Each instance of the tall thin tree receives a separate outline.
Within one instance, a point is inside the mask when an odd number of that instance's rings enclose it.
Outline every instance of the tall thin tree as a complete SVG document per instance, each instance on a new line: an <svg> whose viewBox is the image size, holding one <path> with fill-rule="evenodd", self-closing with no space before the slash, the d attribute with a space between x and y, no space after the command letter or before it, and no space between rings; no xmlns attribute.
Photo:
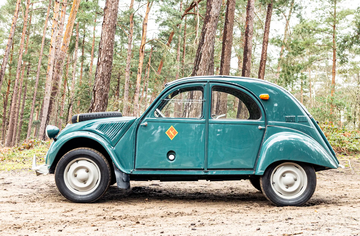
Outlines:
<svg viewBox="0 0 360 236"><path fill-rule="evenodd" d="M253 30L254 14L254 8L255 0L248 0L247 9L245 29L245 43L244 48L243 59L242 76L249 77L250 77L251 73L251 67L252 47Z"/></svg>
<svg viewBox="0 0 360 236"><path fill-rule="evenodd" d="M99 53L97 65L93 90L93 95L89 112L98 112L105 111L107 107L108 103L108 98L110 86L110 82L112 70L113 55L114 47L114 42L118 10L119 0L106 0L104 11L104 16L102 28L101 38L99 46Z"/></svg>

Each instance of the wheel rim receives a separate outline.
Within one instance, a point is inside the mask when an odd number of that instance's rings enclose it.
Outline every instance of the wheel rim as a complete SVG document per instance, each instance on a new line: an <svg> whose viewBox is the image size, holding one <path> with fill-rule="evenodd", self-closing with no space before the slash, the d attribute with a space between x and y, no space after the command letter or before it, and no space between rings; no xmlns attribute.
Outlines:
<svg viewBox="0 0 360 236"><path fill-rule="evenodd" d="M287 162L288 163L283 163L276 167L273 171L271 175L271 184L272 188L277 195L283 198L288 199L293 199L298 197L302 195L306 189L308 184L307 175L304 169L299 165L295 163L291 163Z"/></svg>
<svg viewBox="0 0 360 236"><path fill-rule="evenodd" d="M70 191L78 195L86 195L91 193L95 191L100 184L101 176L100 170L97 164L91 160L87 158L77 158L70 162L66 167L64 173L64 180L65 184Z"/></svg>

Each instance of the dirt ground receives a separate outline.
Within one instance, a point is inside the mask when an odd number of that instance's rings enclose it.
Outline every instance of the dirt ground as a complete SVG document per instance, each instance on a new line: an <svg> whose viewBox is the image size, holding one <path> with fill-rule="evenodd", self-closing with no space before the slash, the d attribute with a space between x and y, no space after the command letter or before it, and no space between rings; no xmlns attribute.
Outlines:
<svg viewBox="0 0 360 236"><path fill-rule="evenodd" d="M360 163L357 159L351 161L341 160L347 167L343 169L325 171L317 173L318 181L316 192L309 202L304 207L276 207L270 204L263 195L252 187L248 181L210 182L205 181L193 182L131 182L133 189L126 191L117 189L115 185L111 187L103 199L99 202L91 204L77 204L69 202L60 194L56 188L53 175L37 176L31 171L0 171L0 235L138 235L319 235L360 235L360 171Z"/></svg>

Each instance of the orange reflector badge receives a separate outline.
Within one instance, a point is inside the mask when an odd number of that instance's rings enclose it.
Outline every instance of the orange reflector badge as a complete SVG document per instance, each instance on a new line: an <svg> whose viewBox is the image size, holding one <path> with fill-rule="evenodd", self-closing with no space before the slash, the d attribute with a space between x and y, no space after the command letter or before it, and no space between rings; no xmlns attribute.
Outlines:
<svg viewBox="0 0 360 236"><path fill-rule="evenodd" d="M260 97L260 99L265 100L269 100L269 94L262 94L258 97Z"/></svg>
<svg viewBox="0 0 360 236"><path fill-rule="evenodd" d="M174 139L174 138L178 133L176 129L172 126L165 132L168 137L172 140Z"/></svg>

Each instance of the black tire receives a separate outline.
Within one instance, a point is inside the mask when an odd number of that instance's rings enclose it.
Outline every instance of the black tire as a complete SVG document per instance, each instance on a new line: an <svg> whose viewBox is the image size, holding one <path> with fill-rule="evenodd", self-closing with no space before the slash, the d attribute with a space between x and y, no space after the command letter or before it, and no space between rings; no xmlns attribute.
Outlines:
<svg viewBox="0 0 360 236"><path fill-rule="evenodd" d="M260 180L260 176L257 176L253 175L255 176L250 176L249 180L253 187L258 190L261 191L262 191L261 189Z"/></svg>
<svg viewBox="0 0 360 236"><path fill-rule="evenodd" d="M307 164L302 163L286 162L281 163L277 163L272 165L267 168L264 174L260 179L260 183L262 191L267 199L271 202L277 206L300 206L306 203L312 196L315 190L316 186L316 175L313 167Z"/></svg>
<svg viewBox="0 0 360 236"><path fill-rule="evenodd" d="M66 153L59 161L55 170L55 182L61 194L70 201L80 203L87 203L94 202L101 198L108 188L111 180L111 169L107 160L103 155L95 150L83 147L81 148L74 149Z"/></svg>
<svg viewBox="0 0 360 236"><path fill-rule="evenodd" d="M73 124L76 123L89 120L102 118L117 117L122 117L122 114L119 112L96 112L94 113L87 113L74 115L71 119L71 121Z"/></svg>

